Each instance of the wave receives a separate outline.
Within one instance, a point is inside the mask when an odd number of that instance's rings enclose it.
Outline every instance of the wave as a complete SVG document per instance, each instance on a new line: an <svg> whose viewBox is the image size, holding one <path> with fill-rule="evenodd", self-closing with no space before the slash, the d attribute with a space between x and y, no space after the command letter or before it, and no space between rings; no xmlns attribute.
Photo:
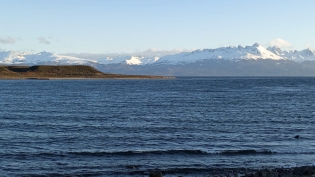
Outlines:
<svg viewBox="0 0 315 177"><path fill-rule="evenodd" d="M229 169L229 171L233 170L235 172L239 172L247 170L246 168L218 168L212 167L203 166L199 167L179 167L171 168L155 169L157 168L151 169L136 170L128 171L116 171L111 173L112 175L119 176L125 176L130 175L134 176L134 175L138 176L142 176L145 174L149 174L150 171L161 171L163 175L164 174L173 175L177 174L176 176L180 174L191 174L203 176L210 173L220 175L226 173Z"/></svg>
<svg viewBox="0 0 315 177"><path fill-rule="evenodd" d="M214 151L192 150L147 150L139 151L141 150L135 151L115 151L111 152L101 151L92 152L88 151L78 152L69 152L69 154L77 155L90 156L97 156L116 155L126 156L131 155L129 156L135 155L133 156L140 155L218 155L229 156L236 155L234 156L241 155L262 155L283 154L314 154L315 156L315 151L281 151L261 150L248 149L246 150L232 150Z"/></svg>
<svg viewBox="0 0 315 177"><path fill-rule="evenodd" d="M229 150L214 152L208 152L200 150L153 150L149 151L126 151L106 152L70 152L69 154L81 155L85 155L89 156L90 155L94 156L113 155L151 155L149 154L156 155L160 155L158 154L165 155L253 155L258 154L256 155L263 154L261 155L268 154L273 154L274 152L267 150L260 151L258 150Z"/></svg>
<svg viewBox="0 0 315 177"><path fill-rule="evenodd" d="M187 154L195 155L202 154L206 154L208 153L200 150L149 150L147 151L123 151L105 152L98 151L96 152L90 152L86 151L80 152L69 152L69 154L82 155L91 155L95 156L110 155L145 155L154 154L158 155L161 154L168 155Z"/></svg>
<svg viewBox="0 0 315 177"><path fill-rule="evenodd" d="M269 154L273 154L277 152L273 152L269 150L226 150L224 151L223 151L219 154L228 155L256 155L254 154L258 155Z"/></svg>

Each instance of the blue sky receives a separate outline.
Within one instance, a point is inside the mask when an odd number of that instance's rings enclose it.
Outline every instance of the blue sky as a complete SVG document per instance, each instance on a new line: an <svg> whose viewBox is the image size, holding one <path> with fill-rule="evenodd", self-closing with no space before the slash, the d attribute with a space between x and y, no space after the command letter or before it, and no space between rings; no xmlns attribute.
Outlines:
<svg viewBox="0 0 315 177"><path fill-rule="evenodd" d="M271 43L287 49L295 49L299 50L309 47L315 47L315 9L315 0L284 0L280 1L268 0L172 0L0 0L0 50L13 50L37 52L48 51L59 53L117 53L121 52L130 53L154 48L158 50L193 49L214 48L233 45L251 45L257 42L266 47Z"/></svg>

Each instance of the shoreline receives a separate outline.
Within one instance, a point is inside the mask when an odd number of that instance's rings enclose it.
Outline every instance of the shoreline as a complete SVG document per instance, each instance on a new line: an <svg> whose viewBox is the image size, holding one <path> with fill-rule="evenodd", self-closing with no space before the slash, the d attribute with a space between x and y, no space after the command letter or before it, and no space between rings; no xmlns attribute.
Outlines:
<svg viewBox="0 0 315 177"><path fill-rule="evenodd" d="M40 65L35 66L0 66L0 80L30 80L52 80L56 79L60 80L65 79L65 80L76 79L131 79L170 79L175 77L167 76L141 75L116 74L112 73L104 73L90 66L80 65L66 65L62 66Z"/></svg>
<svg viewBox="0 0 315 177"><path fill-rule="evenodd" d="M0 78L0 80L108 80L116 79L123 80L141 80L145 79L152 80L159 80L172 79L176 79L176 77L167 76L165 77L156 77L152 76L154 77L111 77L105 78L107 77L99 78L93 78L75 77L56 77L38 78L4 78Z"/></svg>

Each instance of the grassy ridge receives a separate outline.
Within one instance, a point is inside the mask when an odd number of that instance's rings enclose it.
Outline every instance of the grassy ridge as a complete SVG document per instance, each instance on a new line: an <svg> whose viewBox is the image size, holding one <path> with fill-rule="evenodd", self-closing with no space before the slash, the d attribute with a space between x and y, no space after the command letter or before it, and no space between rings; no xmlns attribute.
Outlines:
<svg viewBox="0 0 315 177"><path fill-rule="evenodd" d="M40 79L59 78L164 78L166 77L155 76L133 75L110 74L106 74L101 72L90 66L77 65L75 66L47 66L43 65L41 66L0 66L0 78L5 79L21 79L36 78Z"/></svg>

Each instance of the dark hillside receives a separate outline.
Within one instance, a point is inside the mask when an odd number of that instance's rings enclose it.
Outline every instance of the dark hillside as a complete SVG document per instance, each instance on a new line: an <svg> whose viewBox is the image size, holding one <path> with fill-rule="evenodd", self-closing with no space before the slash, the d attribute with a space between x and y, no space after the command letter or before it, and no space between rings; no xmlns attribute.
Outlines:
<svg viewBox="0 0 315 177"><path fill-rule="evenodd" d="M3 66L0 66L0 75L2 76L3 75L7 75L14 74L14 72L10 71L7 67Z"/></svg>
<svg viewBox="0 0 315 177"><path fill-rule="evenodd" d="M106 74L97 70L90 66L77 65L75 66L48 66L44 65L42 66L0 66L0 78L9 79L35 79L64 78L165 78L163 77L155 76L133 75L110 74Z"/></svg>

